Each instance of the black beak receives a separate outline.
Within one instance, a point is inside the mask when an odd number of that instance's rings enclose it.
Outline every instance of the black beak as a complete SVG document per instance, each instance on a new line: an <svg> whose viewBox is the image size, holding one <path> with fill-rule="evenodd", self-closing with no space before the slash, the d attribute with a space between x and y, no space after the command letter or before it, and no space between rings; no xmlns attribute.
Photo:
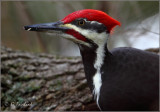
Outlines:
<svg viewBox="0 0 160 112"><path fill-rule="evenodd" d="M51 30L58 31L66 31L68 28L60 26L63 25L63 22L59 21L58 22L50 23L35 24L34 25L24 26L24 29L30 31L47 31Z"/></svg>

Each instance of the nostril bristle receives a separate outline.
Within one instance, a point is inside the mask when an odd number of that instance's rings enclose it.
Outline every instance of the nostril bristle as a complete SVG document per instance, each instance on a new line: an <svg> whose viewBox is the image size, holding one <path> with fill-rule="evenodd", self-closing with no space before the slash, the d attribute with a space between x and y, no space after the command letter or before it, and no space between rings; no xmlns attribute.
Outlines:
<svg viewBox="0 0 160 112"><path fill-rule="evenodd" d="M33 28L31 28L27 26L22 27L25 28L23 29L29 31Z"/></svg>
<svg viewBox="0 0 160 112"><path fill-rule="evenodd" d="M31 29L32 28L28 28L27 31L30 31Z"/></svg>

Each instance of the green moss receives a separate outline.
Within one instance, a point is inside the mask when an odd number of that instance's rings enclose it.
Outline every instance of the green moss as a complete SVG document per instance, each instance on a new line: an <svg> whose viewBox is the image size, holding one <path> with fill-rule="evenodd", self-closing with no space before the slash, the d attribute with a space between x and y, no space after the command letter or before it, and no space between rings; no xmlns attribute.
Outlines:
<svg viewBox="0 0 160 112"><path fill-rule="evenodd" d="M21 97L18 97L17 99L20 104L21 104L26 101L25 100L25 99Z"/></svg>
<svg viewBox="0 0 160 112"><path fill-rule="evenodd" d="M55 90L59 90L62 89L63 84L61 84L63 83L59 80L58 79L54 87Z"/></svg>
<svg viewBox="0 0 160 112"><path fill-rule="evenodd" d="M31 87L27 87L25 91L28 93L29 92L34 92L40 89L42 87L38 86L33 86Z"/></svg>
<svg viewBox="0 0 160 112"><path fill-rule="evenodd" d="M23 81L27 81L31 79L32 78L28 75L23 76L18 77L18 79L16 80Z"/></svg>

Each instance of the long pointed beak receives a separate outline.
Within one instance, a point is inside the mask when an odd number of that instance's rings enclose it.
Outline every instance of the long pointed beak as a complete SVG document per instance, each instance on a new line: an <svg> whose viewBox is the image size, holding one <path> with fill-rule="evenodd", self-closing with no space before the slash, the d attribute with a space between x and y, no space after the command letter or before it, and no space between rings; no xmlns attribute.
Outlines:
<svg viewBox="0 0 160 112"><path fill-rule="evenodd" d="M24 26L24 29L30 31L53 31L51 30L58 31L66 31L68 28L62 26L63 24L63 22L59 21L58 22L50 23L35 24L34 25Z"/></svg>

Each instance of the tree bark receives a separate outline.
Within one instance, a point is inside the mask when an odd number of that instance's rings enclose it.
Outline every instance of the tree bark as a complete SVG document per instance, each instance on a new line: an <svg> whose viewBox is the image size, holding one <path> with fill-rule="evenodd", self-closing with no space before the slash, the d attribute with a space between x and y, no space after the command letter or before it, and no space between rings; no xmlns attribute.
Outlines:
<svg viewBox="0 0 160 112"><path fill-rule="evenodd" d="M59 57L51 55L45 54L38 54L19 51L14 50L1 46L1 76L2 94L1 99L2 101L1 106L2 110L11 111L11 110L28 111L30 110L35 111L60 111L81 110L79 111L86 110L99 110L97 106L87 85L85 77L81 57Z"/></svg>

